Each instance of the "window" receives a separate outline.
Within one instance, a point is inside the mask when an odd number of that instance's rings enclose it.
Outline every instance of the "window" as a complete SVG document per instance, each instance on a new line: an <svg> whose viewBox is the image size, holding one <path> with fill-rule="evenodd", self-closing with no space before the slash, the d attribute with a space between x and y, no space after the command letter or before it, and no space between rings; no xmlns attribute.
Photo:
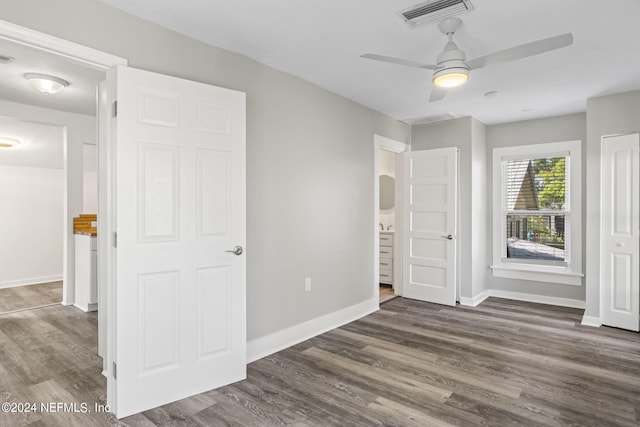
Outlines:
<svg viewBox="0 0 640 427"><path fill-rule="evenodd" d="M503 206L503 221L506 227L503 237L503 258L520 262L551 263L566 263L565 250L565 219L569 213L566 208L566 179L570 163L569 156L531 158L508 160L502 160L504 198L506 202Z"/></svg>
<svg viewBox="0 0 640 427"><path fill-rule="evenodd" d="M494 149L493 162L494 197L493 222L493 276L569 284L581 285L581 208L580 141L565 142Z"/></svg>

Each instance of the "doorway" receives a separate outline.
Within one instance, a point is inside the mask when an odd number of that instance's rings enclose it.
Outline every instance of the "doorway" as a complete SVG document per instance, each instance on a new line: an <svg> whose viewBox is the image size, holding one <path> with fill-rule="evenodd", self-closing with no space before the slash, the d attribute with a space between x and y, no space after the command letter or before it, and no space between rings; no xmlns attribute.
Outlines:
<svg viewBox="0 0 640 427"><path fill-rule="evenodd" d="M379 149L379 208L380 212L379 235L379 254L380 258L379 263L379 279L380 283L379 302L381 304L392 299L396 296L394 287L393 276L393 271L400 267L394 264L393 260L396 211L398 208L395 204L395 167L397 154L384 149Z"/></svg>
<svg viewBox="0 0 640 427"><path fill-rule="evenodd" d="M374 233L374 294L379 295L379 304L402 295L402 229L403 183L403 157L401 153L408 151L408 144L374 134L374 222L376 226Z"/></svg>
<svg viewBox="0 0 640 427"><path fill-rule="evenodd" d="M62 217L59 221L62 227L62 267L61 272L63 284L62 305L70 305L75 303L75 277L73 218L83 212L83 143L96 141L95 99L97 82L104 79L105 71L111 66L126 61L108 54L90 49L0 20L0 51L7 60L3 63L0 83L3 110L24 121L55 125L62 129L62 137L60 167L63 173L62 194ZM33 72L40 74L47 74L66 82L61 92L47 95L34 89L25 76ZM41 151L29 151L34 158L44 155Z"/></svg>
<svg viewBox="0 0 640 427"><path fill-rule="evenodd" d="M0 273L0 315L56 304L62 302L63 271L64 127L6 117L0 117L0 137L16 145L0 143L0 178L4 184L0 189L0 198L3 202L3 208L0 212L0 257L3 267ZM5 113L16 113L9 105L3 105Z"/></svg>
<svg viewBox="0 0 640 427"><path fill-rule="evenodd" d="M84 180L83 159L83 147L86 142L96 142L96 89L100 81L104 80L106 71L115 66L128 64L125 59L0 20L0 47L8 61L3 64L0 82L3 96L0 102L3 106L10 105L15 109L15 116L31 121L51 123L63 128L64 142L62 220L62 255L63 259L62 274L63 284L62 305L73 305L76 298L75 268L75 241L73 229L73 218L83 212L83 184ZM69 90L44 97L32 89L23 76L30 71L41 73L61 73L60 79L67 76ZM105 317L100 315L99 325L100 335L107 334ZM105 292L101 292L98 304L106 315L106 303ZM104 356L104 346L99 344L98 352ZM98 236L98 246L106 245L106 238L102 243Z"/></svg>

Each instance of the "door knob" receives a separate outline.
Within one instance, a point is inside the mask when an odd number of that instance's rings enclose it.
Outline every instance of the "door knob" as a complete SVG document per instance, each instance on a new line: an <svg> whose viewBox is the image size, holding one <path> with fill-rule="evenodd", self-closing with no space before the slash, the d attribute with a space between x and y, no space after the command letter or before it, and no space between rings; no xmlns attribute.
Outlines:
<svg viewBox="0 0 640 427"><path fill-rule="evenodd" d="M440 236L442 237L449 240L453 240L453 236L450 234L446 236L442 235L444 236Z"/></svg>
<svg viewBox="0 0 640 427"><path fill-rule="evenodd" d="M236 255L237 256L241 255L243 252L243 248L240 246L236 246L232 249L234 250L229 250L225 251L228 253L232 253Z"/></svg>

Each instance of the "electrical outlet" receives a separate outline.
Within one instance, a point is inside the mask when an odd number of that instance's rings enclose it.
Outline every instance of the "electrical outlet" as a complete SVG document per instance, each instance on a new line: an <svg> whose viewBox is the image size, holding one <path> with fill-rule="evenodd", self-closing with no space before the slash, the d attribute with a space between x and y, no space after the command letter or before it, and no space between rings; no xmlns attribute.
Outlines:
<svg viewBox="0 0 640 427"><path fill-rule="evenodd" d="M311 278L307 277L309 278L305 278L305 291L310 291L311 289Z"/></svg>

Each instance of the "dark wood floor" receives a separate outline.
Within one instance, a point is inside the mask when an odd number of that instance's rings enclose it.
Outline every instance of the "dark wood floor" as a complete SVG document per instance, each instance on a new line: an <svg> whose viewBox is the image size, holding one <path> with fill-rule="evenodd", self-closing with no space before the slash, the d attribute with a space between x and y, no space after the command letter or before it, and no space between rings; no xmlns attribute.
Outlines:
<svg viewBox="0 0 640 427"><path fill-rule="evenodd" d="M447 307L398 298L384 304L377 313L250 364L247 380L120 420L94 414L0 414L0 426L28 425L221 426L291 425L296 426L401 426L480 425L511 426L515 425L640 426L640 334L605 327L593 328L580 326L581 310L491 298L476 307ZM104 379L100 374L100 359L95 355L96 313L83 313L71 307L54 306L32 311L0 316L0 401L60 401L89 403L104 402Z"/></svg>
<svg viewBox="0 0 640 427"><path fill-rule="evenodd" d="M3 314L16 311L60 303L62 299L62 281L6 288L0 289L0 314Z"/></svg>

